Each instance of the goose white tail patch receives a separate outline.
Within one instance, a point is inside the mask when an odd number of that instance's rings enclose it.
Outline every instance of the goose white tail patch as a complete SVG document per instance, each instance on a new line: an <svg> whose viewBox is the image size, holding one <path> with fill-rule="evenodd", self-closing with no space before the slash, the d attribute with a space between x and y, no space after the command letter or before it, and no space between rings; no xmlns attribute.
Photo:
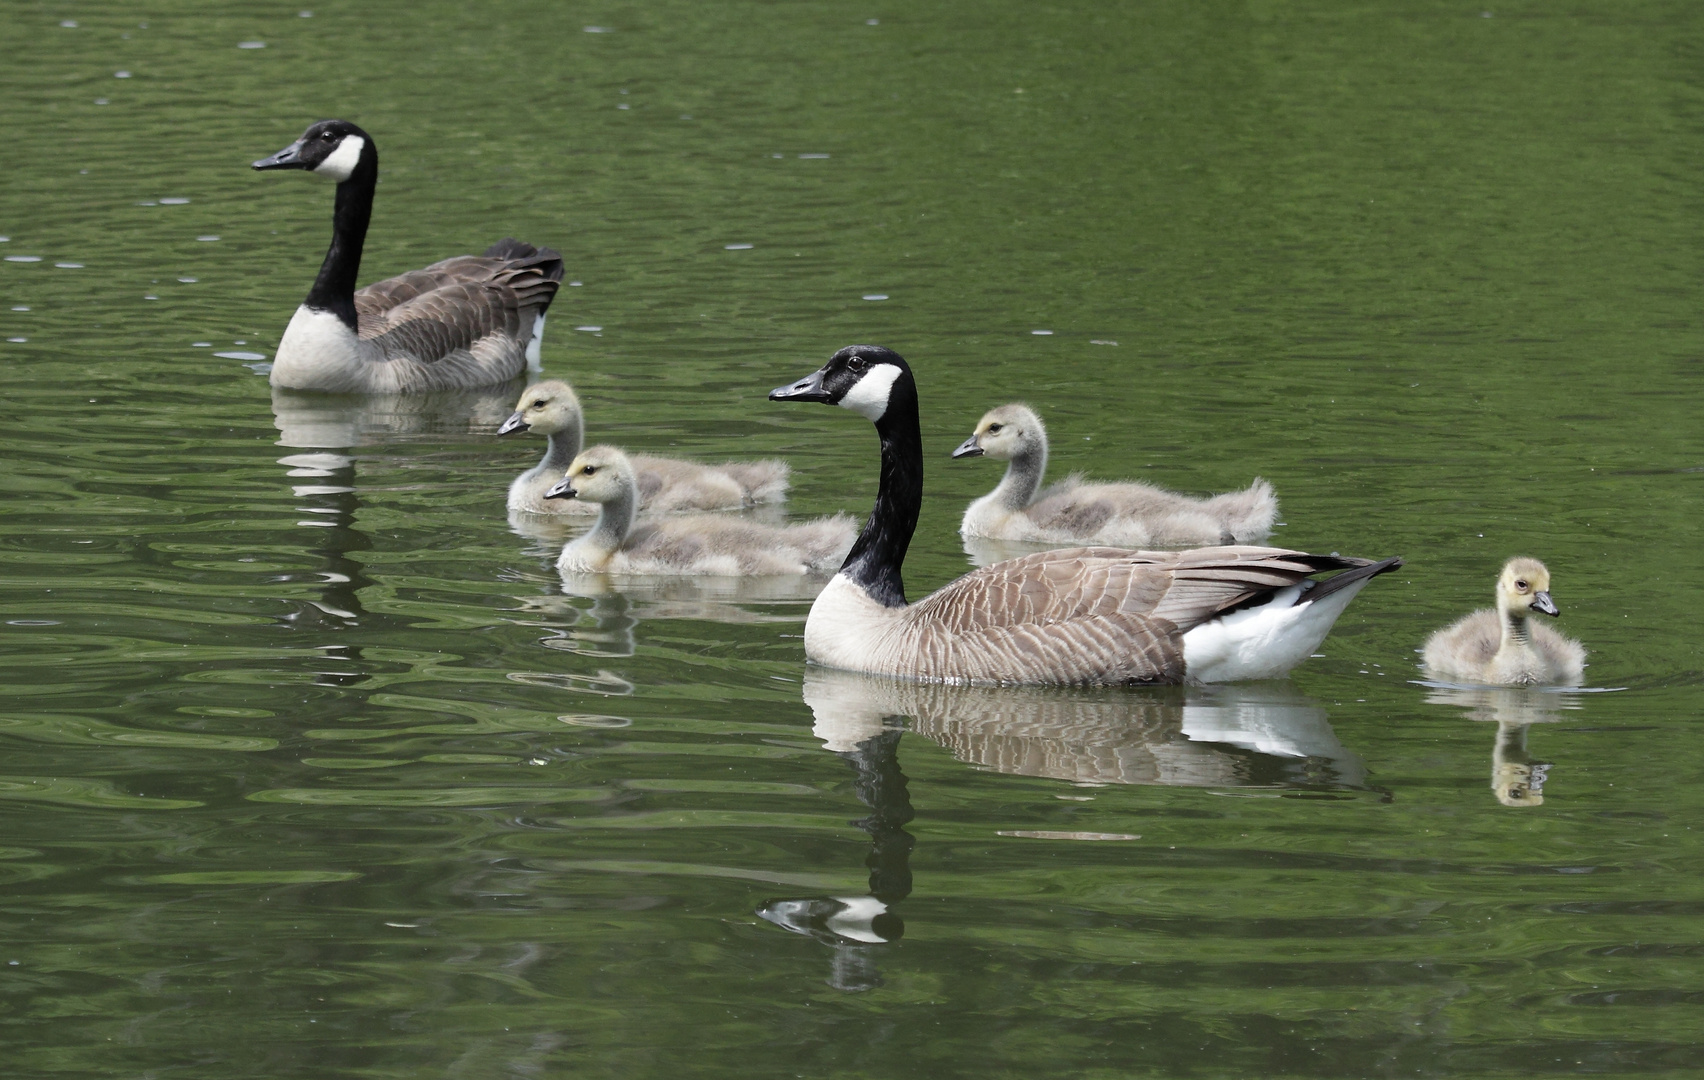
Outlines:
<svg viewBox="0 0 1704 1080"><path fill-rule="evenodd" d="M337 148L328 157L311 171L340 183L350 178L357 166L366 141L360 136L351 135L345 136Z"/></svg>
<svg viewBox="0 0 1704 1080"><path fill-rule="evenodd" d="M1202 624L1188 631L1183 639L1186 674L1191 681L1209 683L1283 677L1289 670L1314 653L1344 609L1370 578L1361 580L1318 601L1305 600L1299 585L1278 590L1269 602Z"/></svg>
<svg viewBox="0 0 1704 1080"><path fill-rule="evenodd" d="M838 403L842 407L855 411L872 421L877 421L884 415L889 403L892 386L902 372L897 365L883 363L871 368Z"/></svg>
<svg viewBox="0 0 1704 1080"><path fill-rule="evenodd" d="M530 339L526 348L526 359L530 370L537 373L542 371L541 354L541 345L546 319L545 315L541 314L535 317Z"/></svg>

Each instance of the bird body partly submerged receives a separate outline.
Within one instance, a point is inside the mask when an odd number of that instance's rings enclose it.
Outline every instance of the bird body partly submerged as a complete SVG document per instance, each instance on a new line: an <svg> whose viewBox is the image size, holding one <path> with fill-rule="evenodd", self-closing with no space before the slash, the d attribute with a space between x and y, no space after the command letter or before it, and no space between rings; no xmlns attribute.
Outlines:
<svg viewBox="0 0 1704 1080"><path fill-rule="evenodd" d="M805 626L805 649L810 660L830 667L933 681L979 684L1058 684L1209 683L1281 677L1314 652L1346 605L1371 577L1396 565L1268 548L1222 547L1176 552L1139 552L1106 548L1084 548L1034 553L969 573L914 604L898 608L880 604L845 574L837 575L817 598ZM1327 568L1345 572L1317 583L1310 576ZM1343 584L1327 592L1325 587L1347 574Z"/></svg>
<svg viewBox="0 0 1704 1080"><path fill-rule="evenodd" d="M1269 536L1277 516L1277 501L1270 484L1257 478L1248 489L1203 499L1191 497L1141 482L1091 483L1076 475L1042 488L1049 453L1045 427L1036 412L1016 402L988 411L981 419L972 435L954 451L954 457L983 456L1008 462L1006 473L993 491L969 504L961 523L962 537L1035 543L1088 544L1135 548L1200 544L1251 543Z"/></svg>
<svg viewBox="0 0 1704 1080"><path fill-rule="evenodd" d="M731 576L798 575L835 568L851 545L857 525L845 514L780 527L723 515L707 515L655 518L635 524L637 498L633 464L614 447L593 446L577 456L549 497L596 502L600 515L590 531L564 545L557 566L562 572L649 575Z"/></svg>
<svg viewBox="0 0 1704 1080"><path fill-rule="evenodd" d="M635 475L639 509L661 512L689 510L728 510L784 501L788 488L790 467L776 459L710 464L644 455L627 455ZM584 416L576 395L568 383L548 379L525 388L513 412L497 430L501 436L523 431L547 435L547 447L541 461L512 481L507 499L508 510L546 515L597 513L597 505L578 499L547 498L547 493L560 482L583 446Z"/></svg>
<svg viewBox="0 0 1704 1080"><path fill-rule="evenodd" d="M327 392L406 393L474 387L506 381L537 365L545 315L564 275L560 254L512 239L503 239L479 256L459 256L361 288L355 288L377 180L377 152L370 135L346 121L323 121L310 127L295 144L255 164L255 169L304 169L337 181L333 239L315 283L286 328L276 353L270 378L274 386Z"/></svg>
<svg viewBox="0 0 1704 1080"><path fill-rule="evenodd" d="M1207 682L1280 677L1315 650L1347 603L1373 577L1402 564L1399 558L1377 561L1259 547L1218 547L1165 553L1092 547L1035 553L975 570L912 605L905 600L901 569L922 501L922 456L915 383L902 357L876 346L844 348L814 375L771 392L771 398L842 405L874 421L882 443L881 479L875 508L840 570L814 603L804 631L807 659L833 667L933 681L975 683L1093 684ZM1312 575L1341 570L1323 581Z"/></svg>
<svg viewBox="0 0 1704 1080"><path fill-rule="evenodd" d="M1484 685L1577 685L1583 680L1586 652L1580 643L1530 618L1533 611L1557 617L1560 613L1549 593L1550 575L1544 564L1532 558L1514 558L1505 565L1497 583L1497 608L1476 611L1431 635L1423 647L1422 660L1429 672L1437 677Z"/></svg>

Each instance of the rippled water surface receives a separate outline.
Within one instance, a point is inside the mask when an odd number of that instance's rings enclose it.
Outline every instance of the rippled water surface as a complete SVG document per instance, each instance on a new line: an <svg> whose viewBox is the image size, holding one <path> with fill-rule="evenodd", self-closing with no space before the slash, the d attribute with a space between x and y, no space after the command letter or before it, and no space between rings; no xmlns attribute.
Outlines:
<svg viewBox="0 0 1704 1080"><path fill-rule="evenodd" d="M3 8L0 331L3 605L0 735L0 1036L8 1076L338 1077L1695 1075L1704 1064L1704 835L1698 634L1704 278L1704 17L1690 4L982 3L375 3L294 7L77 2ZM273 394L263 371L328 239L329 186L246 166L334 114L374 132L383 170L363 281L515 236L562 249L569 269L544 346L545 371L577 385L594 439L706 459L782 454L794 464L793 516L866 509L875 487L875 440L856 416L763 400L850 341L890 344L918 369L929 492L908 570L913 597L966 570L956 519L998 467L946 457L988 406L1022 397L1050 420L1055 469L1212 492L1268 478L1282 498L1281 544L1410 561L1364 591L1316 657L1283 683L1146 691L949 691L807 670L800 641L808 588L558 580L559 532L505 519L504 487L542 448L493 435L518 388L409 400ZM1414 650L1432 628L1488 600L1498 564L1521 551L1548 561L1563 622L1592 652L1590 693L1476 691L1419 685Z"/></svg>

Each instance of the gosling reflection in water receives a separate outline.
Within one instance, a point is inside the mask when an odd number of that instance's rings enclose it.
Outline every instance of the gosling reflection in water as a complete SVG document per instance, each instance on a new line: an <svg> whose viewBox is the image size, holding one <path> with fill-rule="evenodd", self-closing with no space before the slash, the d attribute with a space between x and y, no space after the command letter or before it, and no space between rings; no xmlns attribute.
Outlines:
<svg viewBox="0 0 1704 1080"><path fill-rule="evenodd" d="M1527 746L1531 725L1561 721L1563 711L1581 709L1580 695L1533 688L1461 688L1433 687L1426 698L1427 703L1449 705L1466 709L1468 718L1498 725L1492 752L1491 789L1498 802L1507 807L1536 807L1544 803L1543 788L1553 763L1534 758Z"/></svg>
<svg viewBox="0 0 1704 1080"><path fill-rule="evenodd" d="M619 588L605 575L572 575L560 593L515 596L524 622L568 633L544 642L545 647L574 652L590 652L603 642L606 656L632 656L637 646L635 630L641 621L653 619L686 619L738 625L801 623L823 581L802 584L788 579L622 579Z"/></svg>
<svg viewBox="0 0 1704 1080"><path fill-rule="evenodd" d="M896 751L903 731L883 726L878 719L873 730L862 731L857 741L829 747L854 770L854 794L872 812L850 823L870 836L871 850L864 862L870 871L868 893L860 896L780 899L767 902L756 910L760 917L791 932L807 936L834 949L829 985L847 992L870 990L882 983L874 961L874 948L902 937L904 922L891 908L910 894L913 880L908 861L916 840L902 828L915 816Z"/></svg>
<svg viewBox="0 0 1704 1080"><path fill-rule="evenodd" d="M1337 740L1323 708L1285 682L1156 688L1142 691L964 687L893 680L813 667L806 672L803 697L816 716L815 734L834 752L856 743L893 716L909 717L908 728L946 747L960 760L1006 773L1098 784L1153 784L1196 787L1261 786L1361 788L1366 785L1365 763Z"/></svg>

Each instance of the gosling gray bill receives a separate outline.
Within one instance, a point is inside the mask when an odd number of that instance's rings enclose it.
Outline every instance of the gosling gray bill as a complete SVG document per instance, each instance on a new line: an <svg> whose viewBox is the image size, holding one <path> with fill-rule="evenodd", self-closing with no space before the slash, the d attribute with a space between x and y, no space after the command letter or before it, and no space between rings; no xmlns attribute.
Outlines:
<svg viewBox="0 0 1704 1080"><path fill-rule="evenodd" d="M661 512L687 510L728 510L784 501L789 487L789 466L776 458L714 465L646 455L627 455L635 473L640 509ZM583 446L584 415L576 395L568 383L548 379L525 388L512 414L498 428L499 436L526 431L548 436L547 450L539 464L518 476L508 489L508 510L548 515L597 513L597 504L577 499L547 498L547 494L561 479Z"/></svg>
<svg viewBox="0 0 1704 1080"><path fill-rule="evenodd" d="M303 169L336 182L333 238L315 282L284 331L269 378L274 386L329 392L404 393L483 386L513 379L529 366L537 370L545 315L564 275L561 254L508 238L493 245L480 256L458 256L356 290L364 241L371 215L378 172L378 156L372 136L348 121L328 120L313 124L294 144L252 165L256 170Z"/></svg>
<svg viewBox="0 0 1704 1080"><path fill-rule="evenodd" d="M1449 680L1486 685L1577 685L1582 681L1586 652L1579 642L1531 619L1533 611L1554 617L1561 613L1550 594L1550 574L1542 561L1519 556L1506 562L1496 584L1496 610L1481 609L1430 635L1423 648L1423 664L1432 675Z"/></svg>
<svg viewBox="0 0 1704 1080"><path fill-rule="evenodd" d="M1239 546L1163 552L1087 547L1040 552L975 570L912 605L906 601L901 570L922 504L923 461L916 387L910 368L899 355L883 347L859 345L841 349L816 373L770 392L771 400L818 402L847 408L873 421L881 442L881 470L875 508L838 573L815 600L804 628L806 658L826 666L931 681L988 684L1099 684L1213 682L1280 677L1313 653L1351 599L1371 578L1403 564L1399 557L1376 561L1271 548ZM1323 581L1313 575L1341 570Z"/></svg>
<svg viewBox="0 0 1704 1080"><path fill-rule="evenodd" d="M1072 543L1132 547L1248 543L1269 537L1277 514L1277 501L1269 483L1258 478L1245 490L1200 500L1140 482L1088 483L1074 475L1042 489L1048 454L1046 430L1039 416L1027 406L1015 402L990 410L980 419L972 435L953 452L953 457L983 456L1009 462L1004 477L991 493L972 502L964 514L960 530L962 537L1056 544Z"/></svg>
<svg viewBox="0 0 1704 1080"><path fill-rule="evenodd" d="M612 446L593 446L575 457L562 481L547 492L546 498L583 500L599 505L599 516L591 531L565 545L556 566L563 572L656 575L729 576L799 575L836 568L850 547L857 527L853 519L844 514L786 526L772 526L728 516L708 515L651 519L635 525L637 495L634 468L626 455Z"/></svg>

